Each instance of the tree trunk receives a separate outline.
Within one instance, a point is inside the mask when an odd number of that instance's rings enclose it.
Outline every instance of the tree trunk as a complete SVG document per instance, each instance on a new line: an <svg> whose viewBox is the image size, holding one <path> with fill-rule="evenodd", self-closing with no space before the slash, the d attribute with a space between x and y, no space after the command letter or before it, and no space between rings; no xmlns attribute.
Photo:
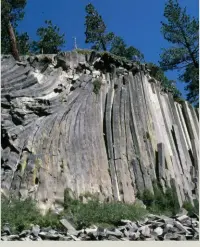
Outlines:
<svg viewBox="0 0 200 247"><path fill-rule="evenodd" d="M107 49L106 50L106 45L104 41L103 40L99 41L101 42L103 50L106 51Z"/></svg>
<svg viewBox="0 0 200 247"><path fill-rule="evenodd" d="M11 23L9 20L8 25L8 31L10 39L11 47L11 51L13 56L16 60L20 61L19 54L17 47L17 44L15 34Z"/></svg>
<svg viewBox="0 0 200 247"><path fill-rule="evenodd" d="M191 58L195 68L199 68L199 64L196 60L194 54L191 49L191 47L187 40L187 37L183 29L179 23L179 26L185 41L185 46L188 50L189 54Z"/></svg>

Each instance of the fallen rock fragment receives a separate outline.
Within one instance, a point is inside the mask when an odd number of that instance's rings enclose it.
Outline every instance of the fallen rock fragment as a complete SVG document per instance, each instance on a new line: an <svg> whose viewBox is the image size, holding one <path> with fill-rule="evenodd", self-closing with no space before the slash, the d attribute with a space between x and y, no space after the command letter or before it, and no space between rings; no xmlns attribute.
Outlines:
<svg viewBox="0 0 200 247"><path fill-rule="evenodd" d="M78 234L78 233L75 228L74 228L70 222L65 219L61 219L60 222L67 230L67 233L70 235L74 235Z"/></svg>
<svg viewBox="0 0 200 247"><path fill-rule="evenodd" d="M38 235L40 231L40 227L37 225L33 225L31 233L34 237L38 237Z"/></svg>
<svg viewBox="0 0 200 247"><path fill-rule="evenodd" d="M154 229L154 231L157 235L158 236L162 235L163 233L163 229L160 227L156 227L158 228Z"/></svg>

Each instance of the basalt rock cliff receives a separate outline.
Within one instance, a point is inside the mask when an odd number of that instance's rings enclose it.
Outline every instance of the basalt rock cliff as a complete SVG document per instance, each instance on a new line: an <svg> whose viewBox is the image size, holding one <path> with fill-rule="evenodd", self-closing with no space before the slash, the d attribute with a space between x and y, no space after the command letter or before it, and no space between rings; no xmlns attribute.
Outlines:
<svg viewBox="0 0 200 247"><path fill-rule="evenodd" d="M120 61L107 54L67 52L54 55L23 56L21 62L17 62L10 56L1 56L1 84L2 88L1 99L1 181L2 192L6 195L13 194L21 198L31 197L37 200L42 209L53 208L62 205L65 189L70 188L76 198L88 192L97 194L101 200L117 200L127 202L134 202L138 193L146 189L153 191L153 184L156 180L165 192L166 188L170 187L176 190L180 206L185 201L193 202L198 196L198 126L199 112L186 102L179 103L175 102L171 94L163 92L160 83L150 76L145 64L141 65L132 62Z"/></svg>

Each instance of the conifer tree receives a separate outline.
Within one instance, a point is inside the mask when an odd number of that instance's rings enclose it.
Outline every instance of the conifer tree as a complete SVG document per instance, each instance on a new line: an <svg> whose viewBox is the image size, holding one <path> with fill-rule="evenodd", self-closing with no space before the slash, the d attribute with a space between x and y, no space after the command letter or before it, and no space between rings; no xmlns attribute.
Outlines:
<svg viewBox="0 0 200 247"><path fill-rule="evenodd" d="M13 57L17 60L19 60L19 53L17 43L16 32L15 30L17 26L17 22L23 19L24 15L24 11L23 11L26 4L26 0L2 0L1 3L1 29L2 27L1 34L1 51L3 54L7 54L12 53Z"/></svg>
<svg viewBox="0 0 200 247"><path fill-rule="evenodd" d="M163 49L161 56L160 66L165 70L173 70L177 69L183 71L180 75L179 79L187 83L186 89L188 90L187 99L192 103L198 103L199 95L199 45L199 21L194 18L189 16L186 12L186 8L181 8L181 7L177 0L168 0L165 6L164 15L166 19L166 22L162 22L162 26L161 30L165 39L173 45L167 49Z"/></svg>
<svg viewBox="0 0 200 247"><path fill-rule="evenodd" d="M91 43L93 44L92 49L98 50L102 50L106 51L107 49L107 47L113 39L114 37L114 33L112 32L107 33L106 30L106 26L102 18L92 4L91 3L86 6L86 11L87 15L86 16L86 23L85 21L86 30L85 32L86 38L85 42L87 43Z"/></svg>
<svg viewBox="0 0 200 247"><path fill-rule="evenodd" d="M46 20L45 23L48 26L46 27L42 27L38 28L37 33L37 34L39 37L39 41L33 41L32 45L31 46L31 50L35 53L54 54L58 53L61 49L65 42L64 35L59 33L60 30L58 26L54 25L53 25L51 20Z"/></svg>

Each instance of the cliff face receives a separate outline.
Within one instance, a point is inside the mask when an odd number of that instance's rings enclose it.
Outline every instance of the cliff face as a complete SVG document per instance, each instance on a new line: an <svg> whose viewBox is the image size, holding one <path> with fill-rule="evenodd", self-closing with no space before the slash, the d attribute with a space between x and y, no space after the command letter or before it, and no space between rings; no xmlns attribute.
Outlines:
<svg viewBox="0 0 200 247"><path fill-rule="evenodd" d="M175 188L177 193L180 205L186 200L192 200L198 197L198 113L186 102L179 104L174 101L171 95L161 92L159 83L150 77L144 65L138 65L131 63L118 61L105 54L101 55L92 52L89 56L72 52L55 55L40 55L33 57L23 57L22 63L16 63L11 56L2 56L1 78L2 90L2 142L2 171L1 180L2 190L4 194L12 193L23 198L30 196L38 200L41 208L45 209L62 203L65 188L69 188L75 193L76 197L87 192L98 193L100 199L128 201L133 203L138 193L146 189L153 191L152 182L156 181L160 183L164 192L167 187Z"/></svg>

